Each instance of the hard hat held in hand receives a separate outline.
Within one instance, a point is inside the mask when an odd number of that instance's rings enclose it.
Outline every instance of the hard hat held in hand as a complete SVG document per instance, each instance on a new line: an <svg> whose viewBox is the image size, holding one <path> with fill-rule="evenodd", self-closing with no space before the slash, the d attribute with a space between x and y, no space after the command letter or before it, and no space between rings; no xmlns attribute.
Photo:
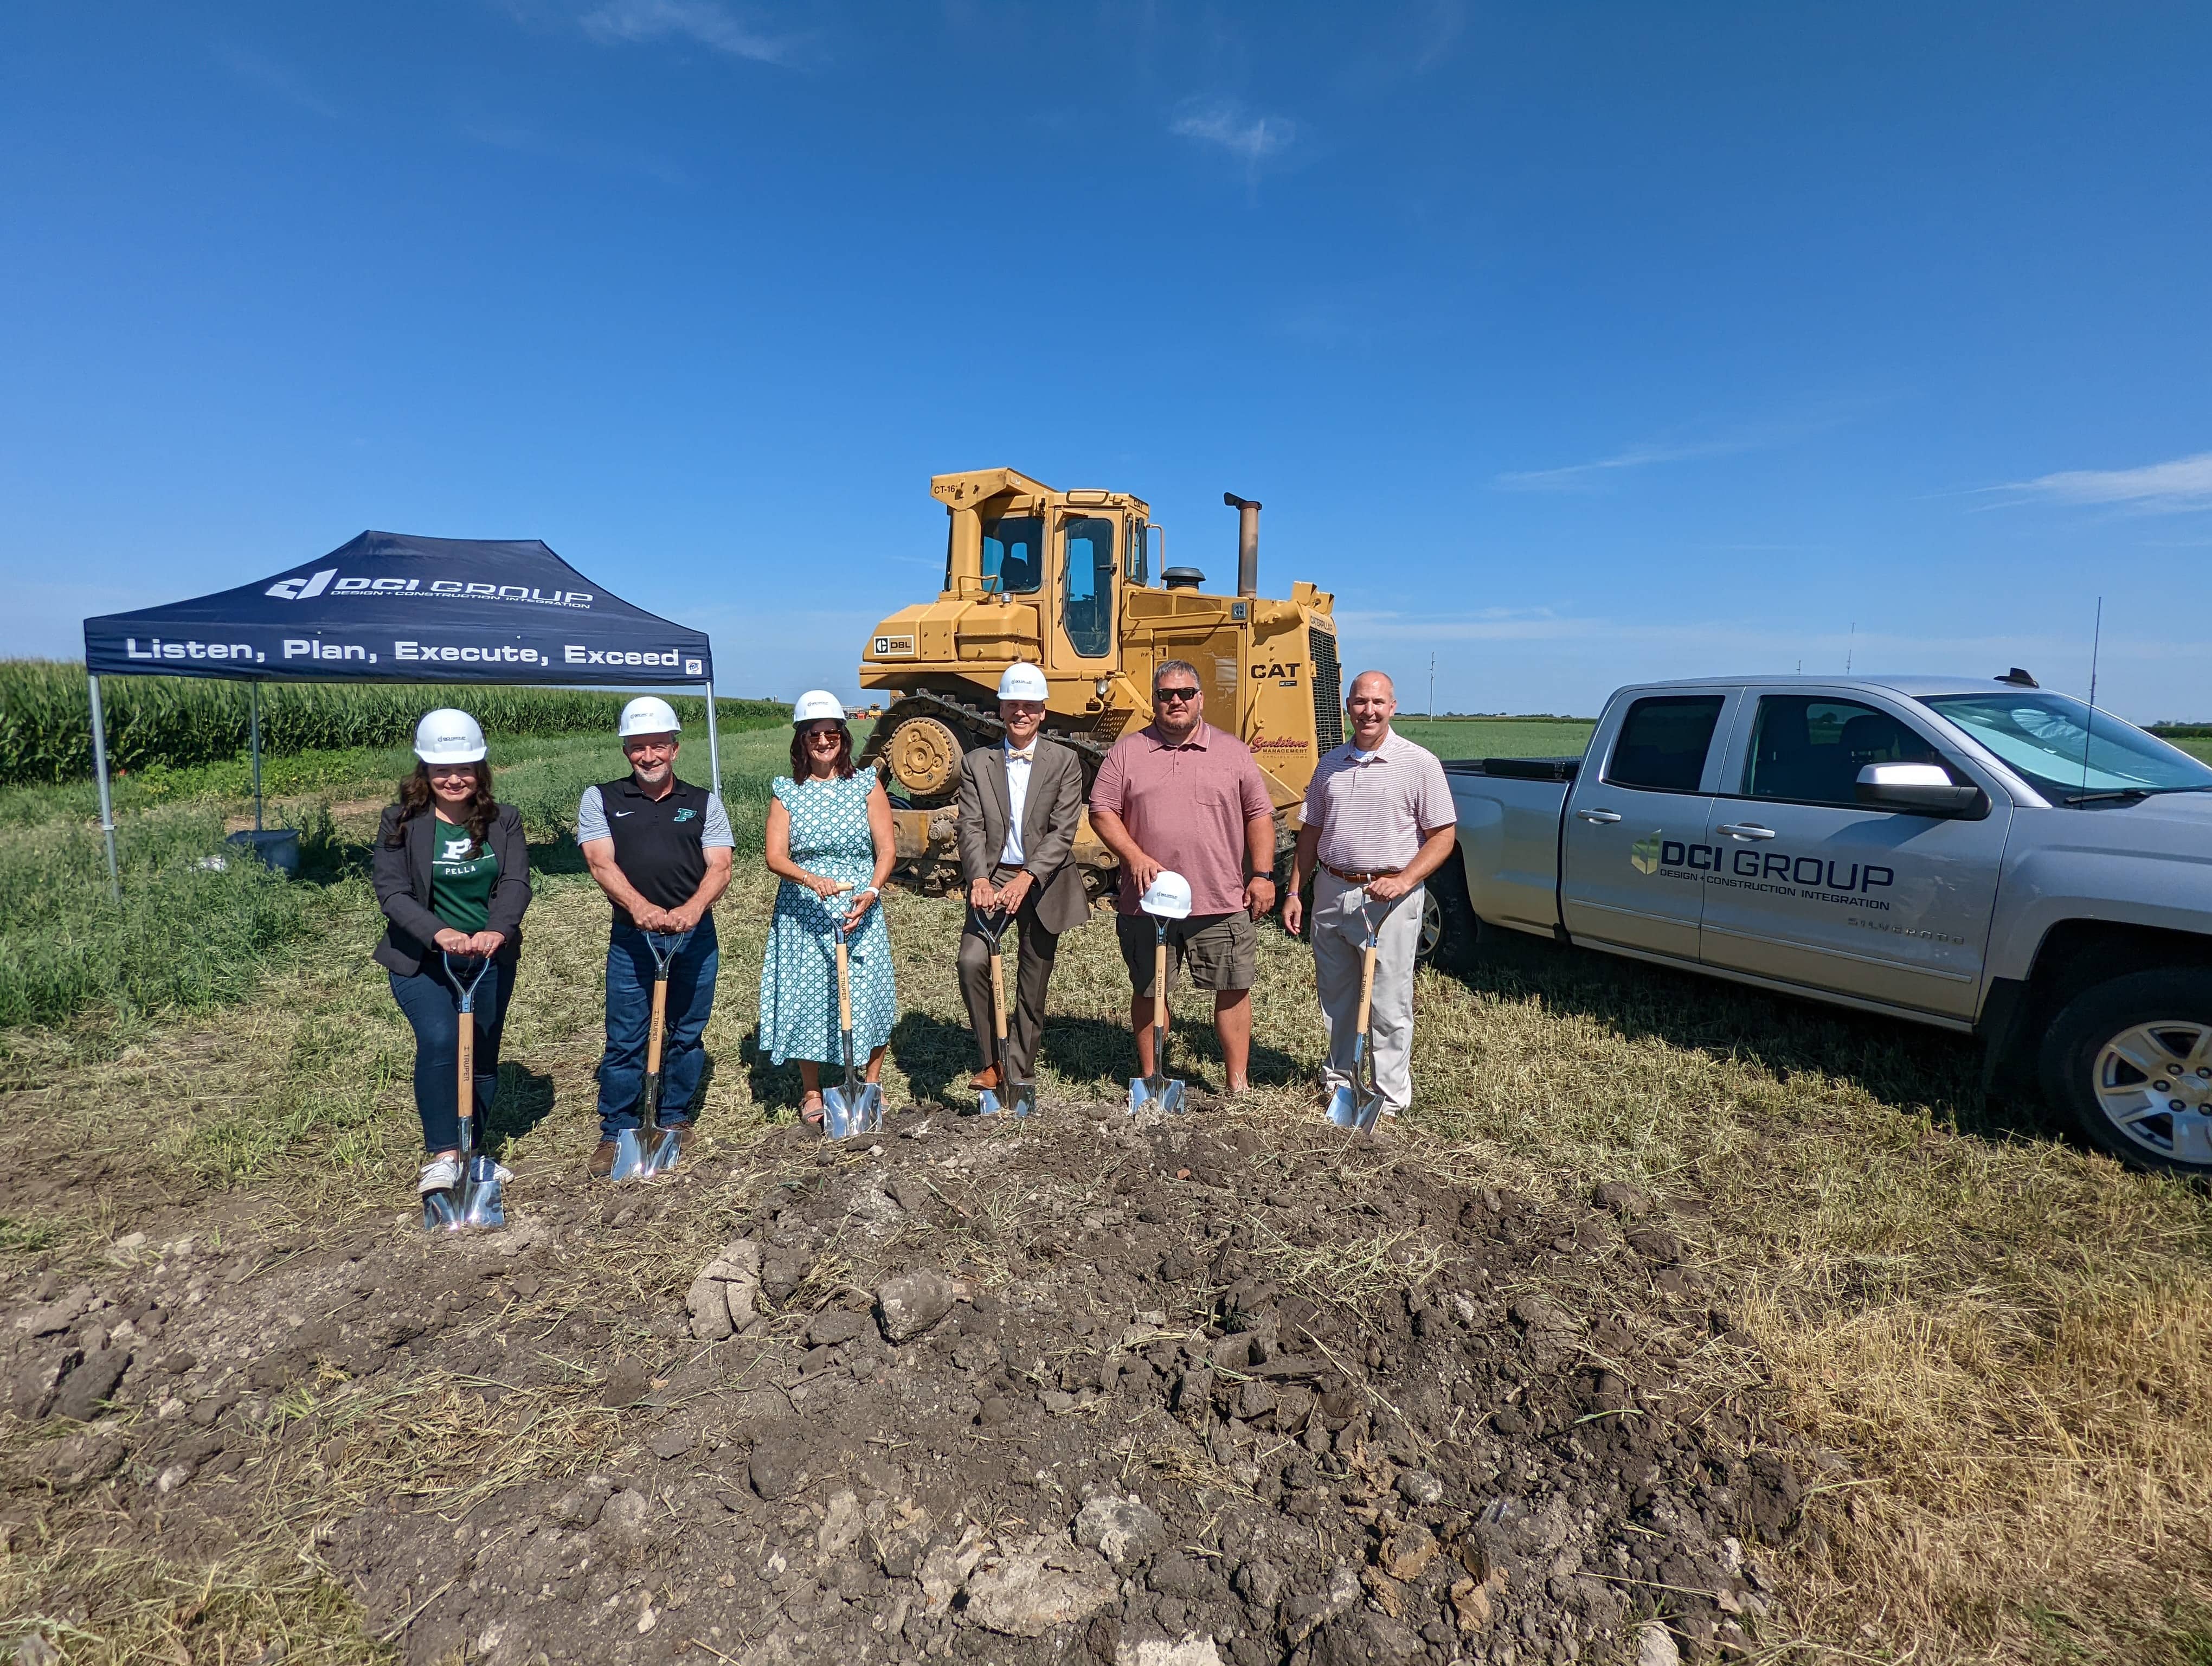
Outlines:
<svg viewBox="0 0 2212 1666"><path fill-rule="evenodd" d="M1010 666L999 681L996 697L1003 701L1012 700L1045 702L1049 697L1046 678L1037 666L1024 662Z"/></svg>
<svg viewBox="0 0 2212 1666"><path fill-rule="evenodd" d="M1140 897L1139 907L1146 913L1160 919L1178 920L1188 917L1192 911L1193 896L1190 884L1186 878L1171 871L1162 870Z"/></svg>
<svg viewBox="0 0 2212 1666"><path fill-rule="evenodd" d="M836 697L827 690L815 690L803 694L795 704L793 719L794 726L817 721L826 720L842 722L846 720L846 713Z"/></svg>
<svg viewBox="0 0 2212 1666"><path fill-rule="evenodd" d="M641 735L680 733L680 724L672 706L663 698L648 696L637 697L629 702L623 709L618 726L618 739L627 739Z"/></svg>
<svg viewBox="0 0 2212 1666"><path fill-rule="evenodd" d="M413 747L418 758L427 764L457 764L479 762L487 757L487 747L481 727L469 714L454 708L438 708L428 713L418 722Z"/></svg>

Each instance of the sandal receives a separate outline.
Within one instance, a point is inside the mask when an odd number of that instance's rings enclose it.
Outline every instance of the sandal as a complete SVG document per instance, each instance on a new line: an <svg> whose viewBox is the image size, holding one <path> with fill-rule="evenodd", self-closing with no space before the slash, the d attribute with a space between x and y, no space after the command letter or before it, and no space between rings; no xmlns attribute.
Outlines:
<svg viewBox="0 0 2212 1666"><path fill-rule="evenodd" d="M825 1112L823 1097L818 1091L803 1095L799 1113L802 1122L818 1128L823 1123Z"/></svg>

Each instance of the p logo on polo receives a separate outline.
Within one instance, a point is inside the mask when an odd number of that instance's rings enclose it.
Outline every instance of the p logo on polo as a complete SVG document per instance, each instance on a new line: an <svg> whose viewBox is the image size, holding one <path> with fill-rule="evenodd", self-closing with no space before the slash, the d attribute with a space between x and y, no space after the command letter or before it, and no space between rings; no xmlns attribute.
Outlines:
<svg viewBox="0 0 2212 1666"><path fill-rule="evenodd" d="M671 819L675 823L683 823L696 818L697 812L694 807L685 806L676 811Z"/></svg>
<svg viewBox="0 0 2212 1666"><path fill-rule="evenodd" d="M466 836L445 840L442 860L459 862L466 860L473 841Z"/></svg>
<svg viewBox="0 0 2212 1666"><path fill-rule="evenodd" d="M1638 840L1631 848L1631 863L1635 871L1646 875L1656 874L1661 864L1662 842L1660 830L1654 830L1651 833Z"/></svg>

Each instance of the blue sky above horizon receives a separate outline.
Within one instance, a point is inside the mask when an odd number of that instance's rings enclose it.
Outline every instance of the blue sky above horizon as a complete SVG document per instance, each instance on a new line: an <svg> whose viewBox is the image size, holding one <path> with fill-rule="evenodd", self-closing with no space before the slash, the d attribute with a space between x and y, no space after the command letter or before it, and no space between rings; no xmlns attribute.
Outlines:
<svg viewBox="0 0 2212 1666"><path fill-rule="evenodd" d="M0 14L0 562L12 589L0 654L77 654L80 617L243 583L377 527L454 537L540 537L614 591L711 631L730 693L851 690L861 638L877 617L933 592L944 538L929 474L991 465L1146 496L1177 560L1233 577L1235 521L1223 489L1262 499L1262 589L1307 577L1336 593L1346 661L1397 673L1404 707L1455 709L1589 711L1621 680L1730 671L2033 671L2051 685L2085 688L2096 598L2105 598L2100 702L2136 719L2212 718L2198 620L2212 536L2210 14L2190 5L742 5L714 0L468 0L362 8L29 3Z"/></svg>

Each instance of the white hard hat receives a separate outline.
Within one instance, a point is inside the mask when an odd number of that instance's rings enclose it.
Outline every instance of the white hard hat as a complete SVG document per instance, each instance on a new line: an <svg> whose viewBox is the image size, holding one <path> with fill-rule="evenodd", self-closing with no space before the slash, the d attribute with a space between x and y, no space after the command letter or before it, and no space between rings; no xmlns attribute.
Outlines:
<svg viewBox="0 0 2212 1666"><path fill-rule="evenodd" d="M633 698L623 708L618 724L618 738L625 739L643 735L680 733L680 724L672 706L661 697L647 696Z"/></svg>
<svg viewBox="0 0 2212 1666"><path fill-rule="evenodd" d="M1193 897L1190 884L1186 878L1171 871L1162 870L1140 898L1139 907L1146 913L1159 918L1178 920L1188 917L1192 910Z"/></svg>
<svg viewBox="0 0 2212 1666"><path fill-rule="evenodd" d="M827 690L815 690L803 694L795 704L793 719L794 726L820 720L844 721L847 714L836 697Z"/></svg>
<svg viewBox="0 0 2212 1666"><path fill-rule="evenodd" d="M416 730L414 749L418 758L427 764L473 763L485 758L488 749L479 724L469 714L453 708L431 710L420 721Z"/></svg>
<svg viewBox="0 0 2212 1666"><path fill-rule="evenodd" d="M1048 684L1041 670L1034 664L1024 662L1011 666L1000 678L997 689L997 696L1000 700L1045 701L1048 698Z"/></svg>

